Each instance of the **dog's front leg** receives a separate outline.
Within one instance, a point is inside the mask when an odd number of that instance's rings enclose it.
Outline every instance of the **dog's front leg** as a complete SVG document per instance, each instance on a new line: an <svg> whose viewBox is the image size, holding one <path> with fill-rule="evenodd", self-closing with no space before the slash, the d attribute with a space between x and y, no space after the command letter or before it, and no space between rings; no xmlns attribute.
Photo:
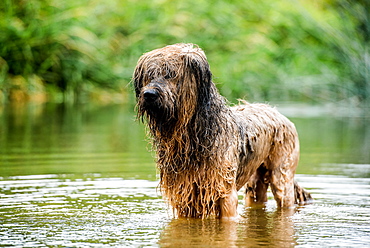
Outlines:
<svg viewBox="0 0 370 248"><path fill-rule="evenodd" d="M234 187L233 191L232 189L229 194L225 197L220 199L220 207L221 211L220 214L220 218L225 219L235 218L238 217L237 209L238 203L238 196L237 191Z"/></svg>

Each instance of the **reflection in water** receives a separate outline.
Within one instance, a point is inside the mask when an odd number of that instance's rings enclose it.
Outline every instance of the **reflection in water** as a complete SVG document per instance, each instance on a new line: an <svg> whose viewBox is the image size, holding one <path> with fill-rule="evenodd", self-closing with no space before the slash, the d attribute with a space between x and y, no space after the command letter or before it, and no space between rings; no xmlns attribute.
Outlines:
<svg viewBox="0 0 370 248"><path fill-rule="evenodd" d="M216 247L233 247L237 241L237 229L238 223L231 221L222 221L214 219L200 220L202 219L173 219L167 226L161 234L159 243L161 247L180 247L193 246Z"/></svg>
<svg viewBox="0 0 370 248"><path fill-rule="evenodd" d="M173 219L163 231L160 238L159 243L162 247L180 247L189 246L212 247L253 247L262 246L285 247L292 247L296 244L295 239L294 225L292 217L296 210L292 209L282 211L277 209L273 210L268 210L265 208L247 208L238 221L230 221L210 219L203 220L185 219Z"/></svg>
<svg viewBox="0 0 370 248"><path fill-rule="evenodd" d="M246 219L246 227L243 233L247 238L245 239L245 243L252 246L257 245L266 245L264 246L272 245L275 247L288 247L292 246L296 244L294 240L294 225L292 219L292 217L296 210L297 209L287 209L281 210L277 209L274 211L266 211L266 209L246 209L244 215Z"/></svg>
<svg viewBox="0 0 370 248"><path fill-rule="evenodd" d="M0 176L50 174L76 174L109 172L113 174L126 171L129 178L147 178L155 179L155 168L153 156L147 149L147 143L143 126L136 122L133 107L116 105L108 106L97 106L87 105L75 107L61 104L46 104L42 106L32 104L23 107L10 105L0 111Z"/></svg>

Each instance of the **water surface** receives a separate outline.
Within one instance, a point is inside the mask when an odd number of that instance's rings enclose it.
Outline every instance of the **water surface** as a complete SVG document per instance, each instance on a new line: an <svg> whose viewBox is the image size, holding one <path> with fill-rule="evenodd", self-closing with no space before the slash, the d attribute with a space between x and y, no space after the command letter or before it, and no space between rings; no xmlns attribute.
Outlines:
<svg viewBox="0 0 370 248"><path fill-rule="evenodd" d="M271 194L266 209L244 208L241 191L239 209L241 217L236 223L213 220L172 219L171 213L156 188L158 184L153 155L147 142L143 125L136 122L132 106L87 106L47 105L6 106L0 109L0 246L23 247L256 247L260 246L275 247L365 247L370 243L370 122L368 118L356 116L317 115L291 118L296 124L301 140L301 159L296 178L299 183L310 191L315 199L313 204L286 211L277 210ZM288 115L293 113L282 108Z"/></svg>

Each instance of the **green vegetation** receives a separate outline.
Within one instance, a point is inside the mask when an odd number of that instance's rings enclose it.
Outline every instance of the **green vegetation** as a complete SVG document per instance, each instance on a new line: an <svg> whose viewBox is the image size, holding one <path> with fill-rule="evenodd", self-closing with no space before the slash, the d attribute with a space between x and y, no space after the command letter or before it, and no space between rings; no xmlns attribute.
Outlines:
<svg viewBox="0 0 370 248"><path fill-rule="evenodd" d="M366 0L336 0L314 1L285 0L263 1L216 1L125 0L95 1L81 0L3 0L0 6L0 99L18 101L29 99L58 101L85 100L110 92L109 98L115 98L112 92L117 92L127 99L133 95L128 85L138 57L144 52L169 44L180 42L194 42L206 51L214 75L214 79L223 95L230 99L245 98L250 101L269 101L348 102L366 104L370 102L370 21L369 16L370 2Z"/></svg>

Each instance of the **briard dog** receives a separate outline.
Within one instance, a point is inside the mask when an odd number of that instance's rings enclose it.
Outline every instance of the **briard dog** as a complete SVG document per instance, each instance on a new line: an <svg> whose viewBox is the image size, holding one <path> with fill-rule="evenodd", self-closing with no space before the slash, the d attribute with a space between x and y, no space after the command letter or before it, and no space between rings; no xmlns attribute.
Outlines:
<svg viewBox="0 0 370 248"><path fill-rule="evenodd" d="M141 56L135 69L133 79L137 101L138 118L147 121L154 148L157 153L157 164L160 174L160 188L164 197L172 207L176 216L182 217L205 218L212 215L218 218L237 217L238 191L245 186L245 201L247 206L262 205L267 201L267 190L269 185L279 208L290 208L297 204L303 204L311 199L310 194L298 185L293 179L299 158L299 143L296 129L294 124L272 107L264 104L252 104L242 101L240 105L229 107L225 98L221 96L212 80L210 68L203 50L193 44L175 44L151 51Z"/></svg>

